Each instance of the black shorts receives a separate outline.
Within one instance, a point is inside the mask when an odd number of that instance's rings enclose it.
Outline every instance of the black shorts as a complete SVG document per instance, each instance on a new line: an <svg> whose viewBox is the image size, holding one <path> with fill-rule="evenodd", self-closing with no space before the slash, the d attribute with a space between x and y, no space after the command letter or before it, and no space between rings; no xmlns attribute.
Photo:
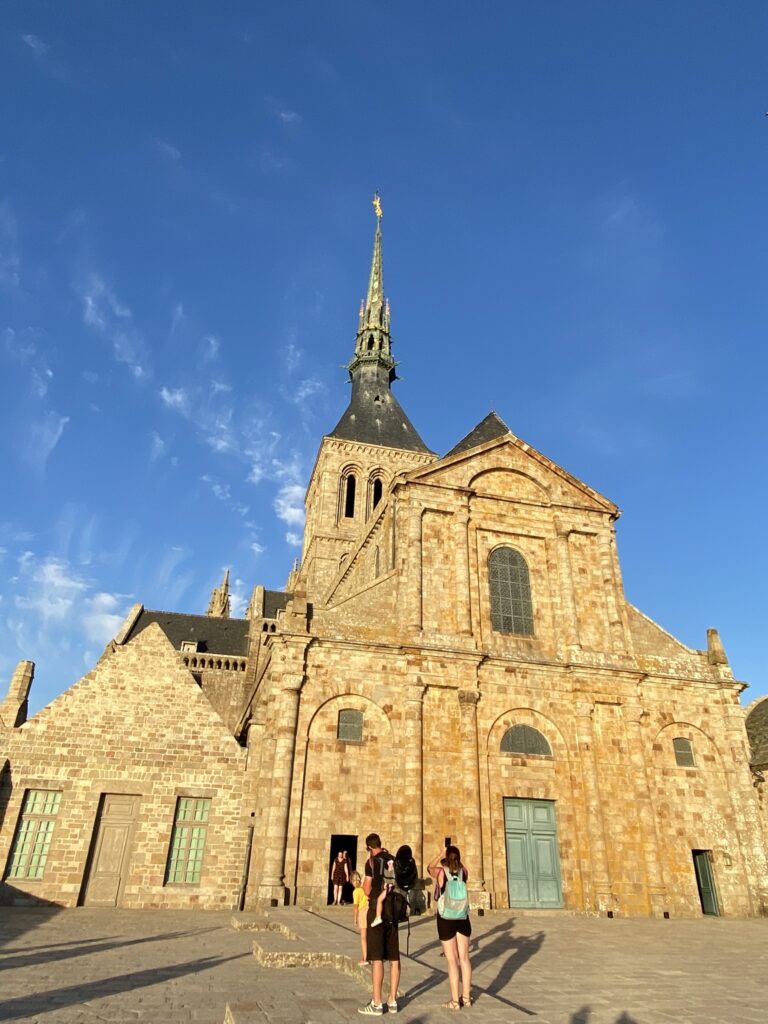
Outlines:
<svg viewBox="0 0 768 1024"><path fill-rule="evenodd" d="M471 925L469 917L462 919L443 919L438 912L437 916L437 930L440 941L448 942L455 938L456 934L461 934L467 937L471 936Z"/></svg>
<svg viewBox="0 0 768 1024"><path fill-rule="evenodd" d="M373 899L368 909L367 920L367 952L369 961L400 961L398 925L386 921L374 928L371 927L371 923L376 917L376 901Z"/></svg>

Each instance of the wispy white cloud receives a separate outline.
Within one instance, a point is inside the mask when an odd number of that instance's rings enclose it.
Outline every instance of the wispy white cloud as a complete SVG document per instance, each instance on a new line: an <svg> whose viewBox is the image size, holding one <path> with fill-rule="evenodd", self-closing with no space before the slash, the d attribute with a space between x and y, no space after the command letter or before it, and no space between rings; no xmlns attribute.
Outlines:
<svg viewBox="0 0 768 1024"><path fill-rule="evenodd" d="M288 483L281 487L274 501L274 509L279 519L291 526L302 526L304 522L304 489L300 484Z"/></svg>
<svg viewBox="0 0 768 1024"><path fill-rule="evenodd" d="M53 374L44 356L40 351L37 334L32 328L27 328L22 331L18 332L11 328L5 328L3 332L3 349L7 355L28 369L31 393L38 399L44 399L47 394Z"/></svg>
<svg viewBox="0 0 768 1024"><path fill-rule="evenodd" d="M211 362L217 359L220 351L221 343L220 339L213 335L207 335L202 338L202 350L201 357L203 362Z"/></svg>
<svg viewBox="0 0 768 1024"><path fill-rule="evenodd" d="M285 539L287 543L291 546L296 547L301 547L303 542L301 535L293 531L287 531L285 535Z"/></svg>
<svg viewBox="0 0 768 1024"><path fill-rule="evenodd" d="M2 201L0 205L0 286L10 289L18 288L20 284L20 260L17 250L17 238L18 234L17 221L7 201Z"/></svg>
<svg viewBox="0 0 768 1024"><path fill-rule="evenodd" d="M164 405L168 408L176 411L187 417L190 412L190 406L189 397L184 388L168 388L164 386L158 392Z"/></svg>
<svg viewBox="0 0 768 1024"><path fill-rule="evenodd" d="M59 442L66 426L71 419L67 416L62 416L52 410L48 410L41 416L31 421L28 428L27 442L25 448L26 459L30 466L41 474L44 470L49 459Z"/></svg>
<svg viewBox="0 0 768 1024"><path fill-rule="evenodd" d="M166 453L167 447L166 441L156 432L153 431L151 435L150 460L152 462L157 462Z"/></svg>
<svg viewBox="0 0 768 1024"><path fill-rule="evenodd" d="M181 152L174 146L165 140L161 139L155 139L155 146L158 152L163 158L176 162L181 159Z"/></svg>
<svg viewBox="0 0 768 1024"><path fill-rule="evenodd" d="M289 340L283 349L283 359L287 373L292 373L298 368L303 356L303 352L296 344L294 340Z"/></svg>
<svg viewBox="0 0 768 1024"><path fill-rule="evenodd" d="M151 376L143 340L134 325L131 310L119 301L114 291L99 274L93 272L79 291L83 306L83 319L85 324L111 342L113 355L117 362L126 365L134 378L139 381Z"/></svg>
<svg viewBox="0 0 768 1024"><path fill-rule="evenodd" d="M32 33L28 33L21 36L22 41L34 52L35 56L39 58L44 56L49 51L50 47L41 39L36 35Z"/></svg>
<svg viewBox="0 0 768 1024"><path fill-rule="evenodd" d="M184 311L182 303L177 303L173 312L170 330L170 337L173 338L178 328L184 320Z"/></svg>

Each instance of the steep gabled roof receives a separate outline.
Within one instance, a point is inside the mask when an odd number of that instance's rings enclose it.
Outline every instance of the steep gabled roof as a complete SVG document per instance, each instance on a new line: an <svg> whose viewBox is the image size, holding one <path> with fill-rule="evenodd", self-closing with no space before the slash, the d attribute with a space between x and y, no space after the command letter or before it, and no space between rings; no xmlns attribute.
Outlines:
<svg viewBox="0 0 768 1024"><path fill-rule="evenodd" d="M198 643L198 650L244 657L248 655L248 645L249 623L247 619L235 619L148 610L144 609L140 614L125 642L129 642L142 632L152 623L157 623L175 649L179 650L183 641L193 641Z"/></svg>
<svg viewBox="0 0 768 1024"><path fill-rule="evenodd" d="M443 457L446 458L463 452L509 433L511 432L507 426L493 410L456 445Z"/></svg>

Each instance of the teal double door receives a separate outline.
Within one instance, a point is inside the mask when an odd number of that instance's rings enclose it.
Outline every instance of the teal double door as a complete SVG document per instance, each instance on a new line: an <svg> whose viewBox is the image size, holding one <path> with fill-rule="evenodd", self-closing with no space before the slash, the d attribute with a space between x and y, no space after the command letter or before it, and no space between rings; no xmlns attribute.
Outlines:
<svg viewBox="0 0 768 1024"><path fill-rule="evenodd" d="M504 816L509 902L510 907L559 908L563 906L560 867L557 840L557 831L554 801L513 798L504 798Z"/></svg>

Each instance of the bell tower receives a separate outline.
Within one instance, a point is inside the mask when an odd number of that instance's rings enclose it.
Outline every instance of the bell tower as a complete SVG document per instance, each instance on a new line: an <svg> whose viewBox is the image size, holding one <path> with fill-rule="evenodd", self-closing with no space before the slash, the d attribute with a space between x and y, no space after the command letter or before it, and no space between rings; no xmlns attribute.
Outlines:
<svg viewBox="0 0 768 1024"><path fill-rule="evenodd" d="M350 404L333 430L323 438L305 499L307 513L300 578L304 581L309 599L320 602L332 581L343 566L346 557L362 535L396 475L434 461L438 457L428 449L401 407L391 388L396 376L390 331L390 306L384 294L380 197L377 193L372 201L377 219L367 295L360 307L353 357L347 366L351 388Z"/></svg>

